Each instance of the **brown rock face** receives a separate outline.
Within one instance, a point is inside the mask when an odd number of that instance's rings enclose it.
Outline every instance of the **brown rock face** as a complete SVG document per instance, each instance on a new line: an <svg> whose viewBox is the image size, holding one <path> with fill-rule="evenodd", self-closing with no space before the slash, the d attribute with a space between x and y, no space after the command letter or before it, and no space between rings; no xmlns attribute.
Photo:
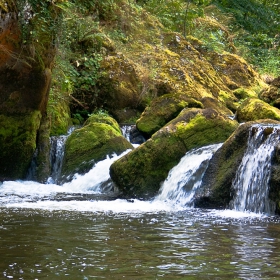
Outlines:
<svg viewBox="0 0 280 280"><path fill-rule="evenodd" d="M46 32L38 35L37 40L28 40L23 33L26 28L32 28L37 25L35 16L33 16L31 6L26 7L31 10L26 11L28 18L23 20L17 11L21 10L17 6L18 1L5 1L0 3L0 180L24 178L36 147L37 143L37 137L42 115L45 115L51 79L51 66L55 53L55 46L51 40L51 36ZM45 39L40 42L40 37ZM29 23L34 20L33 24Z"/></svg>

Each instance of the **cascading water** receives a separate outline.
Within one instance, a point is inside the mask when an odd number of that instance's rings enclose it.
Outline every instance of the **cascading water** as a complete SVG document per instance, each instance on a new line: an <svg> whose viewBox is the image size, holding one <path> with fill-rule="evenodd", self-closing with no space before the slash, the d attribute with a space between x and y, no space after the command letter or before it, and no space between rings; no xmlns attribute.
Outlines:
<svg viewBox="0 0 280 280"><path fill-rule="evenodd" d="M216 144L207 146L189 151L181 160L178 165L173 168L169 173L167 178L163 184L158 195L155 200L168 201L172 201L177 203L181 205L190 205L195 194L195 192L199 187L201 183L202 178L208 166L209 161L214 153L220 148L222 144Z"/></svg>
<svg viewBox="0 0 280 280"><path fill-rule="evenodd" d="M141 144L145 142L146 141L142 134L138 131L135 125L122 125L121 128L123 136L135 147L139 146L139 144Z"/></svg>
<svg viewBox="0 0 280 280"><path fill-rule="evenodd" d="M93 195L100 194L105 194L105 189L101 186L110 179L109 172L110 165L121 156L114 156L98 163L87 174L81 175L76 175L72 181L61 186L59 186L53 183L59 175L64 150L64 146L67 136L64 136L59 139L55 139L53 151L53 169L52 177L47 185L39 184L35 182L26 181L22 182L5 182L1 185L0 192L0 204L5 205L9 205L13 202L21 203L21 207L23 207L22 202L27 203L36 202L38 208L38 203L46 203L46 201L61 201L59 208L64 201L84 200L81 206L84 209L87 202L92 207L91 201L96 199ZM279 141L279 131L275 128L260 126L254 126L250 133L247 150L233 182L233 188L237 190L235 198L230 204L230 208L240 211L250 211L258 213L273 213L274 210L273 205L268 198L268 182L270 175L270 164L274 147ZM173 210L187 206L191 206L193 198L201 183L202 178L208 166L209 161L214 153L220 148L222 144L217 144L204 147L190 151L181 159L180 163L170 171L157 196L153 201L145 202L134 200L133 207L131 203L127 201L121 201L115 202L109 206L103 200L102 207L108 207L112 210L121 209L138 209L138 207L147 209ZM78 208L77 203L72 207ZM111 198L117 198L115 194ZM67 203L67 209L69 209L69 203Z"/></svg>
<svg viewBox="0 0 280 280"><path fill-rule="evenodd" d="M51 174L51 175L48 179L47 183L57 183L59 178L60 178L62 165L64 153L65 145L67 139L75 129L75 127L71 127L68 131L66 135L56 136L54 136L50 137L51 148L50 151Z"/></svg>
<svg viewBox="0 0 280 280"><path fill-rule="evenodd" d="M251 128L248 140L246 152L238 169L232 185L236 192L235 198L230 204L230 208L240 211L249 211L259 213L274 213L275 207L268 197L269 185L269 181L271 170L271 160L276 143L279 143L279 130L270 126L269 127L256 125Z"/></svg>

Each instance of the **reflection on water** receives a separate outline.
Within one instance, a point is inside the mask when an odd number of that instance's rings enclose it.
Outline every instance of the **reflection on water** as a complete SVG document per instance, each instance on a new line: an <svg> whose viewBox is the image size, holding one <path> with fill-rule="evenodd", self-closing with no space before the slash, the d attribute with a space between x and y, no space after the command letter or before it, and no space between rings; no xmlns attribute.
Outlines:
<svg viewBox="0 0 280 280"><path fill-rule="evenodd" d="M280 229L279 220L272 217L250 216L241 218L225 217L222 212L217 211L213 212L191 209L177 212L129 213L99 212L51 211L9 208L1 208L0 239L0 279L179 279L280 279Z"/></svg>

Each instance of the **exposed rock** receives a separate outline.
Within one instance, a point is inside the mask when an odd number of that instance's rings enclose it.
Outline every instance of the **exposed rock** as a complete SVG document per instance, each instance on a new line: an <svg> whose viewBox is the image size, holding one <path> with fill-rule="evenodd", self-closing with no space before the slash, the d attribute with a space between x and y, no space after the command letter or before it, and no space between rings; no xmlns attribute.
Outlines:
<svg viewBox="0 0 280 280"><path fill-rule="evenodd" d="M253 121L263 119L265 119L280 120L280 110L272 106L271 106L265 102L256 98L248 98L243 102L237 110L237 112L236 116L238 121L240 122Z"/></svg>
<svg viewBox="0 0 280 280"><path fill-rule="evenodd" d="M280 76L276 78L271 81L271 85L276 87L280 88Z"/></svg>
<svg viewBox="0 0 280 280"><path fill-rule="evenodd" d="M212 109L198 109L193 108L189 109L185 109L174 119L157 132L146 142L111 165L110 172L111 177L125 197L149 198L153 196L158 192L160 185L166 178L170 169L177 164L187 151L210 144L219 143L225 141L230 134L234 131L238 124L225 116Z"/></svg>
<svg viewBox="0 0 280 280"><path fill-rule="evenodd" d="M204 108L210 108L214 109L222 114L229 116L235 115L234 114L231 110L227 108L224 102L220 102L215 98L207 97L205 97L201 99L202 105L203 103Z"/></svg>
<svg viewBox="0 0 280 280"><path fill-rule="evenodd" d="M31 179L42 183L46 183L48 178L49 177L51 173L50 154L50 121L48 116L44 115L42 119L40 127L38 131L37 148L37 155L35 165L36 163L35 173L33 178Z"/></svg>
<svg viewBox="0 0 280 280"><path fill-rule="evenodd" d="M95 163L106 158L108 156L114 153L119 154L128 149L133 149L133 146L123 137L118 124L114 119L108 116L100 115L92 115L85 123L83 127L74 131L68 138L66 142L65 151L62 168L62 181L70 180L75 173L83 174L89 171Z"/></svg>
<svg viewBox="0 0 280 280"><path fill-rule="evenodd" d="M261 120L257 122L248 122L241 125L238 128L225 142L221 148L214 154L204 175L200 189L196 194L194 204L196 207L215 208L225 208L229 206L230 201L234 198L235 192L232 186L232 183L236 175L236 172L242 160L248 144L248 139L251 127L256 124L278 124L279 122L271 120ZM271 129L268 129L267 133L271 133Z"/></svg>
<svg viewBox="0 0 280 280"><path fill-rule="evenodd" d="M278 144L275 149L274 155L272 159L272 166L271 171L270 186L269 197L271 200L276 202L276 214L280 215L280 183L279 185L280 179L280 147Z"/></svg>
<svg viewBox="0 0 280 280"><path fill-rule="evenodd" d="M41 117L41 113L38 111L34 111L28 113L10 116L0 115L0 180L7 180L24 179L26 175L36 148L37 132L40 126Z"/></svg>
<svg viewBox="0 0 280 280"><path fill-rule="evenodd" d="M47 105L51 80L51 72L52 64L56 51L56 45L54 42L54 34L46 20L42 21L40 17L42 14L33 11L32 5L25 4L21 1L2 1L0 24L0 122L0 179L23 179L31 162L36 147L37 137L37 133L40 126L41 116L45 114ZM49 14L53 20L60 15L60 11L53 5L49 5ZM29 24L26 23L27 19L21 18L28 15ZM23 6L24 5L24 13L18 12ZM37 4L38 11L43 8ZM40 30L33 30L40 26Z"/></svg>

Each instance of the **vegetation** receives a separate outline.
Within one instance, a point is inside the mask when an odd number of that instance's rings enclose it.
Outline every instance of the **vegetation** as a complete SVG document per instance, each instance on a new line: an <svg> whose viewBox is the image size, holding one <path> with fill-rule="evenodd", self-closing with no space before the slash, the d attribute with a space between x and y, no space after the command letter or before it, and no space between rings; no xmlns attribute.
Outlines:
<svg viewBox="0 0 280 280"><path fill-rule="evenodd" d="M280 74L280 17L280 6L278 1L254 0L247 1L237 0L224 0L222 1L213 1L216 6L223 12L230 16L231 20L229 24L230 31L235 37L234 41L241 55L258 67L259 71L276 75Z"/></svg>
<svg viewBox="0 0 280 280"><path fill-rule="evenodd" d="M193 35L203 40L208 47L218 50L236 51L255 65L261 72L275 75L279 75L280 71L279 62L280 53L279 49L280 45L280 6L277 0L273 1L259 0L250 0L246 1L240 0L205 1L187 0L173 0L175 1L165 0L158 1L152 0L139 1L143 6L147 10L158 17L163 24L168 28L182 33L185 35ZM200 17L208 17L207 23Z"/></svg>
<svg viewBox="0 0 280 280"><path fill-rule="evenodd" d="M205 47L220 52L227 51L237 53L242 55L258 68L260 72L275 76L279 75L279 21L279 6L276 1L267 1L253 0L245 1L226 0L222 1L198 0L162 0L158 1L150 0L127 1L123 0L108 0L102 1L90 0L84 1L74 0L58 1L54 4L64 12L64 17L60 26L59 37L59 52L55 63L54 88L53 93L63 98L70 96L72 117L82 121L87 118L87 114L104 106L104 99L102 95L104 88L100 89L98 84L100 80L104 83L102 68L102 59L112 52L125 50L130 38L129 34L137 28L136 20L142 21L143 13L147 11L156 17L166 29L178 32L189 39L191 35L197 37ZM146 87L152 90L151 86L143 84L143 91ZM107 88L108 92L116 89ZM130 17L130 13L134 14L134 18ZM150 76L146 78L148 84ZM86 114L79 114L82 110ZM136 99L134 103L140 103Z"/></svg>
<svg viewBox="0 0 280 280"><path fill-rule="evenodd" d="M149 137L177 116L187 107L211 108L227 116L235 113L243 100L249 97L261 98L260 93L268 95L263 89L267 87L254 69L275 77L279 74L279 6L277 1L253 0L244 1L238 0L157 0L44 0L7 0L0 2L2 20L7 13L13 12L14 17L8 17L17 23L15 32L0 33L0 40L5 36L8 40L0 42L0 65L8 65L5 73L0 77L4 92L0 107L7 114L37 110L45 117L47 100L48 104L47 112L51 126L50 135L64 134L70 122L82 125L94 113L113 116L119 123L138 118L137 125ZM279 104L277 87L270 103ZM18 77L22 84L19 88L14 80ZM39 146L36 142L39 138L35 137L31 146ZM249 65L239 54L243 55L253 66ZM50 96L48 96L50 79L52 74ZM194 147L200 143L199 139L195 138ZM37 72L31 76L29 67ZM20 78L23 73L27 76L24 81ZM14 76L14 69L18 69L18 75ZM11 57L9 64L5 61Z"/></svg>

